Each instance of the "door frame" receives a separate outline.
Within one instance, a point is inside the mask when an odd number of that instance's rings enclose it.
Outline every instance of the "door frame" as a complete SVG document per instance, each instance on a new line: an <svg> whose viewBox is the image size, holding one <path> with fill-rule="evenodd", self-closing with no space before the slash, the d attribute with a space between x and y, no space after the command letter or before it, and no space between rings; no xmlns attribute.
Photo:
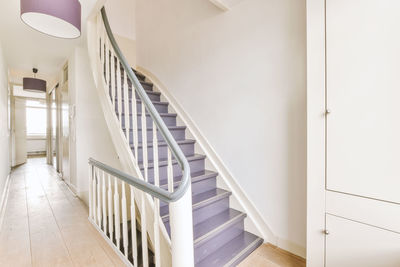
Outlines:
<svg viewBox="0 0 400 267"><path fill-rule="evenodd" d="M325 8L326 4L326 0L307 0L307 64L307 266L314 267L325 266L325 239L326 183L326 146L326 59L325 16L326 12Z"/></svg>

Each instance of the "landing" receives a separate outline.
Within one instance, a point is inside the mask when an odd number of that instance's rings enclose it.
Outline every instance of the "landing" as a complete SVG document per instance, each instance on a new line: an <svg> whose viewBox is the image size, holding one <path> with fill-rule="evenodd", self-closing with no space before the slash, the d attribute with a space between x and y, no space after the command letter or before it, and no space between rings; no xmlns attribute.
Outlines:
<svg viewBox="0 0 400 267"><path fill-rule="evenodd" d="M45 163L45 158L28 158L28 163L18 167L12 171L7 205L5 209L4 220L0 232L0 266L124 266L118 257L88 221L88 212L86 206L70 192L66 185L61 181L53 168Z"/></svg>

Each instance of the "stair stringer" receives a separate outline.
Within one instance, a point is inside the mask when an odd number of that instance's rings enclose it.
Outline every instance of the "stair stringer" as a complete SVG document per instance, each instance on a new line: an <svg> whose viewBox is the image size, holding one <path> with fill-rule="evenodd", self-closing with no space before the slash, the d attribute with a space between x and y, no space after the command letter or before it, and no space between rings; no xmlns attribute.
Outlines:
<svg viewBox="0 0 400 267"><path fill-rule="evenodd" d="M97 59L96 38L97 23L94 15L88 18L87 23L87 39L88 51L94 82L96 87L97 93L106 123L112 140L121 164L123 171L133 176L144 180L142 172L137 164L128 142L121 128L110 99L106 92L109 91L108 90L103 78L101 67ZM154 204L152 198L147 194L142 191L135 188L134 191L136 205L141 215L145 213L141 210L142 205L141 204L142 195L145 194L146 224L149 241L149 247L153 249L154 239ZM162 259L161 266L171 266L172 262L171 247L171 241L164 225L164 224L159 216L160 245L161 257ZM126 199L131 199L128 195Z"/></svg>
<svg viewBox="0 0 400 267"><path fill-rule="evenodd" d="M202 154L206 155L206 159L210 165L209 168L219 173L217 180L218 187L225 189L232 192L230 204L232 207L247 214L247 218L245 220L245 230L261 237L267 242L277 246L278 244L278 237L275 235L254 204L248 197L242 188L236 181L234 177L205 137L201 132L193 120L170 92L166 86L151 72L145 68L139 65L138 64L136 70L145 75L147 80L153 84L153 90L159 91L169 104L169 107L173 109L173 112L178 114L177 118L181 120L195 140L197 145L196 149L200 149Z"/></svg>

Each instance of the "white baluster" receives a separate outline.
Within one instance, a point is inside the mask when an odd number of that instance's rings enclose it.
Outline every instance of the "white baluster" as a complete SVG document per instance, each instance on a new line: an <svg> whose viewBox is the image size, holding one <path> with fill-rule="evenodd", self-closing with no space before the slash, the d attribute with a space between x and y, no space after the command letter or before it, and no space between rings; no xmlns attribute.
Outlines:
<svg viewBox="0 0 400 267"><path fill-rule="evenodd" d="M102 217L101 211L102 213L101 204L102 204L101 197L101 186L100 184L101 182L99 173L100 171L98 168L96 172L97 188L97 222L99 227L101 230L101 215Z"/></svg>
<svg viewBox="0 0 400 267"><path fill-rule="evenodd" d="M169 192L173 192L174 190L173 170L172 160L172 156L170 148L169 147L167 148L168 154L168 163L167 170L168 186L168 190Z"/></svg>
<svg viewBox="0 0 400 267"><path fill-rule="evenodd" d="M108 214L108 221L109 231L108 229L110 239L112 240L113 238L114 229L113 226L113 212L112 195L112 190L111 179L110 175L106 175L108 176Z"/></svg>
<svg viewBox="0 0 400 267"><path fill-rule="evenodd" d="M110 77L110 63L109 50L110 48L108 38L105 31L104 32L105 56L105 81L106 85L107 95L109 95ZM112 99L112 103L114 103Z"/></svg>
<svg viewBox="0 0 400 267"><path fill-rule="evenodd" d="M118 250L119 248L120 250L120 222L119 203L118 182L117 177L116 179L114 176L114 201L115 225L115 238Z"/></svg>
<svg viewBox="0 0 400 267"><path fill-rule="evenodd" d="M146 267L148 266L148 251L147 232L147 226L145 202L146 194L143 192L142 191L141 198L141 230L142 246L142 250L143 266Z"/></svg>
<svg viewBox="0 0 400 267"><path fill-rule="evenodd" d="M160 248L159 225L159 199L154 197L154 241L155 239L154 245L155 263L156 267L159 267L161 263L160 258ZM157 130L155 122L153 121L152 125L153 129L153 159L154 165L153 163L154 175L154 185L158 187L159 187L159 166L158 145L158 141Z"/></svg>
<svg viewBox="0 0 400 267"><path fill-rule="evenodd" d="M124 101L125 127L126 135L128 143L129 145L131 142L129 118L129 113L130 115L129 108L129 95L128 91L127 74L125 70L123 70L123 81Z"/></svg>
<svg viewBox="0 0 400 267"><path fill-rule="evenodd" d="M142 112L141 118L142 132L142 144L144 175L145 181L148 182L148 163L147 140L147 127L146 110L144 104L142 100L141 112ZM145 194L143 191L142 198L142 203L141 226L142 234L141 232L142 240L142 246L143 262L143 266L148 266L148 251L147 236L147 232L145 202Z"/></svg>
<svg viewBox="0 0 400 267"><path fill-rule="evenodd" d="M89 165L89 218L93 219L93 208L92 203L93 203L92 199L93 193L93 189L92 185L93 181L92 172L93 167L90 163Z"/></svg>
<svg viewBox="0 0 400 267"><path fill-rule="evenodd" d="M129 243L128 236L127 214L126 192L125 189L125 182L123 182L121 183L122 189L122 196L121 200L122 212L122 220L123 234L122 239L123 237L124 254L127 259L128 255L128 247Z"/></svg>
<svg viewBox="0 0 400 267"><path fill-rule="evenodd" d="M97 53L96 53L100 60L101 63L101 30L101 23L102 21L99 13L96 17L96 39L95 37L96 43L96 49Z"/></svg>
<svg viewBox="0 0 400 267"><path fill-rule="evenodd" d="M92 173L92 219L95 224L97 219L97 213L96 215L97 210L96 199L97 193L96 189L97 189L95 173L96 169L97 168L93 166Z"/></svg>
<svg viewBox="0 0 400 267"><path fill-rule="evenodd" d="M144 176L146 183L148 180L148 160L147 141L147 127L146 110L144 104L142 100L141 112L142 112L141 116L142 134L142 155L144 171Z"/></svg>
<svg viewBox="0 0 400 267"><path fill-rule="evenodd" d="M116 70L117 88L118 107L118 113L120 125L121 129L122 129L122 97L123 97L122 93L121 78L120 63L118 58L117 57L116 64ZM129 114L125 113L125 119L128 115L129 118Z"/></svg>
<svg viewBox="0 0 400 267"><path fill-rule="evenodd" d="M102 171L102 209L103 215L102 213L103 219L103 229L104 233L107 233L107 222L106 199L106 186L105 177L105 173L106 172Z"/></svg>
<svg viewBox="0 0 400 267"><path fill-rule="evenodd" d="M134 266L138 266L137 255L137 245L136 226L136 210L135 206L134 187L132 186L130 186L131 196L131 220L131 224L132 248L132 254L133 258Z"/></svg>
<svg viewBox="0 0 400 267"><path fill-rule="evenodd" d="M117 105L115 101L116 96L116 92L115 75L115 62L114 51L111 47L110 49L111 59L111 82L112 98L113 108L113 112L115 112L116 105Z"/></svg>
<svg viewBox="0 0 400 267"><path fill-rule="evenodd" d="M132 107L132 124L133 136L133 140L136 164L138 164L138 142L139 144L138 135L138 130L137 111L137 104L136 91L132 81L131 83L132 85L131 91L132 89L132 99L131 103ZM142 101L142 105L143 107L143 103ZM143 128L142 131L143 133Z"/></svg>

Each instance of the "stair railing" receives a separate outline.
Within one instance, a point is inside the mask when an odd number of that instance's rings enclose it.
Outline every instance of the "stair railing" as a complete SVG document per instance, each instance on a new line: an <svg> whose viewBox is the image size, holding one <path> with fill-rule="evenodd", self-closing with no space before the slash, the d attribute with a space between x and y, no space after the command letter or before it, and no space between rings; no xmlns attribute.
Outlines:
<svg viewBox="0 0 400 267"><path fill-rule="evenodd" d="M189 163L145 91L120 49L111 30L104 7L103 6L88 25L88 46L97 87L103 87L101 101L104 109L106 105L109 110L105 111L105 117L115 124L107 122L111 131L120 131L120 138L113 138L114 143L123 144L128 152L134 168L137 178L93 159L89 160L90 171L89 182L89 219L103 232L103 236L112 244L122 251L127 263L129 253L128 248L131 240L132 249L133 265L138 266L138 250L133 230L136 223L135 218L140 218L143 266L149 266L147 237L149 233L146 220L152 218L154 225L154 233L153 248L155 256L155 266L161 266L161 256L169 252L161 251L159 229L164 227L159 213L160 199L169 203L169 210L171 237L171 257L173 266L185 267L194 265L192 216L191 183ZM160 188L158 150L160 134L167 146L167 167L168 191ZM174 190L173 156L179 166L182 173L182 180L178 187ZM148 153L148 125L147 113L150 117L153 154L153 163L149 164ZM153 217L147 214L146 199L153 199ZM141 122L142 160L139 162L139 117ZM153 169L154 184L149 182L149 166ZM130 212L132 236L128 237L128 218ZM127 188L129 188L130 195L127 202ZM112 129L113 125L118 125L118 129ZM140 214L136 214L135 203L138 210ZM133 85L129 89L129 82ZM129 146L133 143L133 149ZM139 110L138 102L141 106Z"/></svg>

